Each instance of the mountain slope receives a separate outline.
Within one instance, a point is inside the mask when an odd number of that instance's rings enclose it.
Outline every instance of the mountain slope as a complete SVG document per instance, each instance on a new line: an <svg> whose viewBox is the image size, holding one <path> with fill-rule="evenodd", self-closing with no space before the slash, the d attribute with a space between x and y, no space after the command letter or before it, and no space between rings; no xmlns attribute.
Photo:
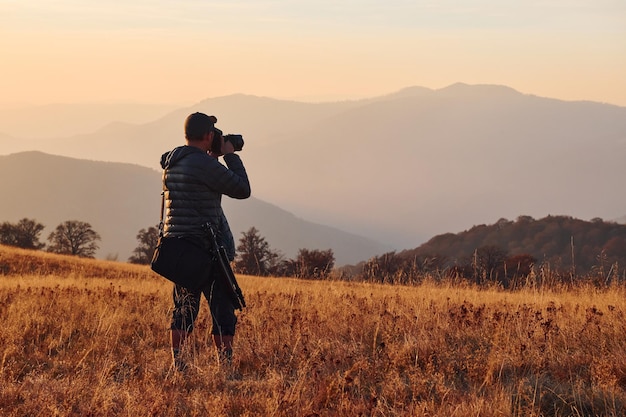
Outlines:
<svg viewBox="0 0 626 417"><path fill-rule="evenodd" d="M626 196L619 192L626 170L626 108L593 102L568 102L522 94L505 86L455 84L439 90L412 87L388 95L360 101L312 104L241 95L210 99L142 125L116 125L88 135L42 142L0 140L1 149L39 149L80 158L134 163L157 169L160 153L182 143L182 121L192 110L216 114L224 132L242 133L246 140L242 156L250 175L255 196L317 223L328 225L392 245L396 249L414 247L437 234L462 230L474 224L490 223L502 217L514 218L520 215L542 216L564 214L586 219L597 217L610 219L624 215Z"/></svg>
<svg viewBox="0 0 626 417"><path fill-rule="evenodd" d="M130 164L90 161L50 155L39 152L25 152L0 157L0 195L4 196L0 211L0 221L16 222L23 217L34 219L47 226L41 237L43 242L56 226L66 220L78 220L88 222L102 237L98 257L117 256L119 260L126 260L138 244L136 237L139 230L158 224L160 213L161 172ZM333 249L337 265L357 262L384 251L386 247L372 240L299 219L284 210L255 198L234 201L225 197L224 206L236 240L251 227L256 227L274 250L279 250L289 258L295 257L299 249Z"/></svg>

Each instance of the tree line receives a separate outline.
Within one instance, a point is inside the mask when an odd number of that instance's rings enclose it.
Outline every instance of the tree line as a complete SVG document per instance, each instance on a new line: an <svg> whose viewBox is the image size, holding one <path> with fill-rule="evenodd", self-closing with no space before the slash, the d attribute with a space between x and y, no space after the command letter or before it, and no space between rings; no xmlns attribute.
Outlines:
<svg viewBox="0 0 626 417"><path fill-rule="evenodd" d="M462 279L479 285L496 283L506 288L514 287L521 281L549 272L552 278L561 282L592 276L606 283L613 279L626 280L626 226L596 218L588 222L567 216L548 216L538 221L529 216L519 216L516 221L501 219L492 225L478 225L458 234L448 233L436 236L417 248L400 252L388 252L358 264L335 269L333 249L323 250L300 249L294 259L288 259L278 251L274 250L255 227L243 232L237 246L237 255L232 266L236 273L260 276L276 276L315 279L333 278L358 281L409 284L416 283L428 276ZM88 223L72 220L61 223L47 238L47 244L40 242L40 235L45 227L34 220L25 218L14 224L6 222L0 225L0 243L25 248L93 258L98 248L100 237ZM138 244L128 261L137 264L149 264L159 237L158 225L139 230L137 237Z"/></svg>
<svg viewBox="0 0 626 417"><path fill-rule="evenodd" d="M233 268L237 273L260 276L278 276L319 279L327 278L333 269L335 260L332 249L324 250L300 249L295 259L287 259L278 251L272 249L256 228L252 227L241 235L237 249L237 255L233 263ZM5 222L0 225L0 244L28 249L43 250L54 253L90 258L94 258L99 246L100 236L89 223L76 220L68 220L58 225L55 230L48 235L46 243L41 242L41 234L46 226L32 219L24 218L15 223ZM150 264L159 236L159 227L153 226L139 230L136 236L138 244L127 262L138 264Z"/></svg>
<svg viewBox="0 0 626 417"><path fill-rule="evenodd" d="M519 254L509 255L503 248L493 245L485 245L475 249L471 255L454 262L445 256L438 254L416 254L408 255L406 251L398 253L394 251L373 257L348 274L354 279L372 282L403 284L417 284L427 276L435 276L441 278L461 279L479 285L500 284L505 288L509 288L532 275L541 265L534 256L527 254Z"/></svg>
<svg viewBox="0 0 626 417"><path fill-rule="evenodd" d="M285 256L278 251L271 249L270 245L255 227L251 227L247 232L243 232L237 247L237 256L234 263L235 271L244 274L262 276L277 276L318 279L323 279L329 276L334 267L335 258L332 249L320 250L299 249L296 259L285 259Z"/></svg>
<svg viewBox="0 0 626 417"><path fill-rule="evenodd" d="M459 278L481 285L495 283L506 287L513 287L530 278L549 275L553 281L568 283L583 279L605 284L615 280L626 281L626 225L597 218L586 221L563 215L558 216L550 215L537 220L529 216L519 216L516 220L500 219L492 225L480 224L458 234L448 233L436 236L417 248L398 252L392 252L367 260L356 273L367 280L403 282L411 282L427 274L436 274L440 276Z"/></svg>
<svg viewBox="0 0 626 417"><path fill-rule="evenodd" d="M54 253L71 255L88 258L94 258L99 246L97 242L101 240L100 235L94 231L92 227L89 223L75 220L69 220L61 223L47 237L47 244L40 241L45 226L32 219L24 218L15 223L5 222L0 225L0 244L29 249L44 250Z"/></svg>
<svg viewBox="0 0 626 417"><path fill-rule="evenodd" d="M323 279L329 276L334 267L335 258L332 249L320 250L299 249L296 259L286 259L282 253L272 249L266 240L254 226L247 231L243 232L236 249L237 254L233 263L233 268L236 273L259 276L272 276ZM159 230L157 226L139 230L136 237L139 243L128 262L140 264L149 264L159 237Z"/></svg>

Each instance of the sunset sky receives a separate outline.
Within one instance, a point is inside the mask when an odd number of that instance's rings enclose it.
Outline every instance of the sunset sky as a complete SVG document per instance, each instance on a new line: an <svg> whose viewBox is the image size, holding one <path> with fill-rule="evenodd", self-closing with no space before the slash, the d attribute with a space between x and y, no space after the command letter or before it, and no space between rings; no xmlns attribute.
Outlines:
<svg viewBox="0 0 626 417"><path fill-rule="evenodd" d="M523 93L569 100L592 100L626 106L626 0L359 0L107 0L0 0L0 108L28 104L117 101L192 104L203 99L236 93L313 101L371 97L413 85L439 89L454 83L507 85Z"/></svg>

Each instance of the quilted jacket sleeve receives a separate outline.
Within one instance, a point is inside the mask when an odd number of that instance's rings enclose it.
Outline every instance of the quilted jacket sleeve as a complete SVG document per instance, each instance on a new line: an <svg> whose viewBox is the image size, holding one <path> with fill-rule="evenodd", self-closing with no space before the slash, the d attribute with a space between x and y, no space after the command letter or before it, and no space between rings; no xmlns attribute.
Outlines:
<svg viewBox="0 0 626 417"><path fill-rule="evenodd" d="M229 197L239 199L245 199L251 196L251 189L246 170L239 156L234 153L224 155L224 160L228 166L228 170L220 176L221 180L219 186L223 186L222 194L228 195Z"/></svg>

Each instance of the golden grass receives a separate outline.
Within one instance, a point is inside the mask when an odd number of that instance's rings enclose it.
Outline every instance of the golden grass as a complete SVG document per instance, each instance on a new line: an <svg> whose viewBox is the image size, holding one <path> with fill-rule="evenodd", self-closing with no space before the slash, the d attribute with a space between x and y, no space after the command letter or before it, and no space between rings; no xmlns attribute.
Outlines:
<svg viewBox="0 0 626 417"><path fill-rule="evenodd" d="M621 416L626 412L626 291L621 285L603 290L588 287L559 292L528 290L511 293L427 282L415 287L239 276L248 305L239 315L233 370L220 369L208 340L210 328L207 306L203 304L197 328L186 348L191 368L185 376L171 372L168 333L171 286L144 266L55 256L48 254L0 247L0 414L4 416L118 416L502 416ZM2 275L2 265L12 269Z"/></svg>

